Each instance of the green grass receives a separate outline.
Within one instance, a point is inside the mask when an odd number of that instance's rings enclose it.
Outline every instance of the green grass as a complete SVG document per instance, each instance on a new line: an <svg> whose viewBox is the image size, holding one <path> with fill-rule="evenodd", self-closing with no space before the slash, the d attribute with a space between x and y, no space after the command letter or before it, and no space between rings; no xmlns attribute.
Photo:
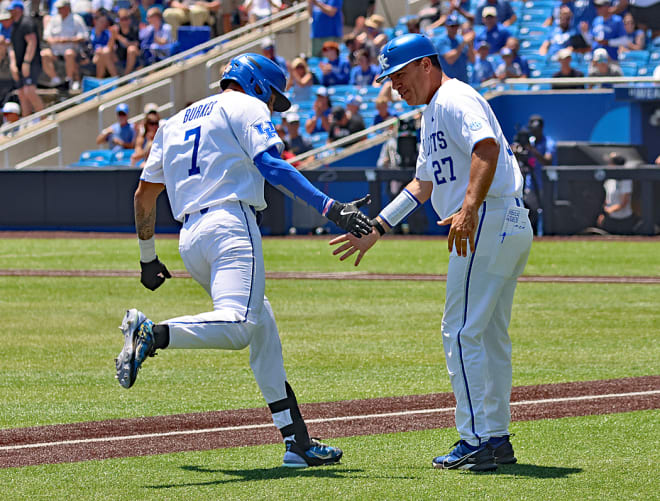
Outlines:
<svg viewBox="0 0 660 501"><path fill-rule="evenodd" d="M502 466L495 473L477 474L453 471L438 471L430 467L431 457L445 452L455 437L455 431L447 429L335 439L333 443L345 449L345 458L340 465L324 468L293 471L279 467L283 449L281 445L250 447L67 464L48 465L0 470L0 482L8 500L69 499L248 500L305 499L450 500L489 499L498 500L595 500L630 499L649 500L658 498L657 466L660 454L651 437L658 417L657 410L630 413L514 423L512 429L517 434L513 440L519 464Z"/></svg>
<svg viewBox="0 0 660 501"><path fill-rule="evenodd" d="M0 470L0 490L6 499L471 499L658 499L657 411L514 424L515 442L522 464L489 476L435 471L429 467L431 456L445 451L456 437L453 429L332 440L346 450L346 460L337 467L293 473L273 467L281 462L282 446L255 447ZM210 300L192 279L173 279L155 293L145 290L135 278L0 277L0 368L0 428L264 406L248 365L248 351L165 350L145 363L135 387L126 392L115 382L113 361L123 342L117 327L126 308L136 306L156 320L210 309ZM269 280L266 289L278 321L288 376L301 403L450 391L439 333L444 294L443 282L341 280ZM522 385L660 374L659 285L522 283L518 286L510 331L513 342L514 385ZM657 242L536 241L527 270L528 274L660 275ZM137 247L134 240L53 240L0 240L0 268L111 269L137 270ZM445 240L385 240L372 250L358 270L409 273L445 273L446 260ZM334 261L325 239L265 239L267 270L296 271L355 270L351 265ZM183 269L173 238L158 240L159 254L172 269Z"/></svg>
<svg viewBox="0 0 660 501"><path fill-rule="evenodd" d="M329 237L303 239L269 238L264 239L264 253L267 271L354 271L400 273L445 273L447 260L446 241L444 237L429 239L407 239L385 238L370 250L358 269L348 262L341 263L331 255L332 249L328 244ZM534 243L526 271L530 275L649 275L660 276L660 240L628 241L623 239L610 241L569 240L565 241L541 240ZM0 247L0 269L107 269L136 270L139 253L134 237L122 239L14 239L2 240ZM162 260L172 269L183 270L184 266L178 254L177 239L160 235L157 239L157 251Z"/></svg>

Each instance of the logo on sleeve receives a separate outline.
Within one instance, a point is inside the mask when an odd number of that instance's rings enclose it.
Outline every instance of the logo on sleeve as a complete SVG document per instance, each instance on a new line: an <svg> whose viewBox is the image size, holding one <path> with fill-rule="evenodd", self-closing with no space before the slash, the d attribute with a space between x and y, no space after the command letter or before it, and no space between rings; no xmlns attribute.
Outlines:
<svg viewBox="0 0 660 501"><path fill-rule="evenodd" d="M472 120L468 125L469 129L472 131L476 131L480 130L483 126L482 122L478 120Z"/></svg>
<svg viewBox="0 0 660 501"><path fill-rule="evenodd" d="M259 134L265 135L268 140L277 136L277 132L272 122L268 121L256 124L254 126Z"/></svg>

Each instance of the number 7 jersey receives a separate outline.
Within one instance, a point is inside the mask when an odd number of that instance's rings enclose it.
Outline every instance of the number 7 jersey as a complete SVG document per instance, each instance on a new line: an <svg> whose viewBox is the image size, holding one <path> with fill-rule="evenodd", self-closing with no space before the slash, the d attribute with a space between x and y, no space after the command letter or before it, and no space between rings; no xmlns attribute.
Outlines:
<svg viewBox="0 0 660 501"><path fill-rule="evenodd" d="M185 215L228 201L241 201L262 211L266 206L264 195L264 178L252 161L255 156L273 146L282 152L283 144L274 127L266 104L255 98L236 91L231 91L209 97L194 103L167 120L157 131L140 180L153 183L165 183L174 218L182 222Z"/></svg>
<svg viewBox="0 0 660 501"><path fill-rule="evenodd" d="M416 177L423 181L430 181L434 184L431 199L432 206L441 219L445 218L461 209L469 181L472 152L476 144L483 139L492 138L499 144L500 148L496 172L487 196L492 197L521 197L523 180L517 161L512 152L497 120L490 106L484 98L470 86L456 79L452 79L442 84L423 112L421 132L421 142L416 169Z"/></svg>

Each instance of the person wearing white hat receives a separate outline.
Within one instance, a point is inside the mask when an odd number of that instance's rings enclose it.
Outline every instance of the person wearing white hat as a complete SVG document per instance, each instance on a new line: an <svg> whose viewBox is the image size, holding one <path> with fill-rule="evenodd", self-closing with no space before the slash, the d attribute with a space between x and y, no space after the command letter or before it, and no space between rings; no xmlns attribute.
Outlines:
<svg viewBox="0 0 660 501"><path fill-rule="evenodd" d="M80 74L78 61L83 51L83 44L88 38L89 31L82 17L72 12L70 0L56 0L55 5L58 14L51 17L44 30L44 41L48 43L49 47L42 50L41 55L43 62L43 70L51 78L51 85L58 86L62 81L56 70L54 63L56 59L64 61L66 80L72 85L80 80Z"/></svg>
<svg viewBox="0 0 660 501"><path fill-rule="evenodd" d="M297 113L291 112L286 115L287 129L286 141L289 146L289 150L296 156L308 151L312 149L312 145L311 142L300 134L300 118Z"/></svg>
<svg viewBox="0 0 660 501"><path fill-rule="evenodd" d="M592 57L592 61L588 71L588 77L616 77L623 76L622 71L618 64L611 64L607 50L601 47L594 50ZM594 84L590 86L590 88L599 87L607 88L608 87L612 87L613 84L605 83L603 84Z"/></svg>
<svg viewBox="0 0 660 501"><path fill-rule="evenodd" d="M270 37L265 37L261 42L261 51L263 56L269 59L278 65L282 70L288 79L289 74L286 59L276 54L276 47L274 39Z"/></svg>
<svg viewBox="0 0 660 501"><path fill-rule="evenodd" d="M511 36L511 32L497 20L497 11L495 7L489 5L483 8L482 12L483 26L480 31L476 29L477 33L475 38L475 42L477 45L482 41L488 42L490 46L490 54L496 54L505 46L507 39Z"/></svg>
<svg viewBox="0 0 660 501"><path fill-rule="evenodd" d="M508 0L482 0L477 3L475 10L475 24L485 24L482 19L485 15L483 11L487 8L494 10L497 22L502 24L504 26L511 26L517 20L517 16L510 3Z"/></svg>
<svg viewBox="0 0 660 501"><path fill-rule="evenodd" d="M3 117L3 125L16 122L21 118L21 107L17 102L9 101L4 104L2 109ZM14 136L22 127L13 127L7 129L3 132L4 136Z"/></svg>
<svg viewBox="0 0 660 501"><path fill-rule="evenodd" d="M330 124L329 117L332 105L327 88L323 87L319 87L316 92L316 98L313 104L313 110L314 114L312 117L308 118L305 124L305 129L308 134L327 132L330 130Z"/></svg>
<svg viewBox="0 0 660 501"><path fill-rule="evenodd" d="M11 15L8 10L2 9L0 12L0 62L5 61L7 57L8 52L7 51L11 43L11 39L12 21Z"/></svg>
<svg viewBox="0 0 660 501"><path fill-rule="evenodd" d="M569 47L565 47L557 52L557 59L560 64L560 69L551 76L554 78L575 78L584 77L584 74L571 66L572 56L572 49ZM574 84L552 83L552 89L584 89L584 84Z"/></svg>

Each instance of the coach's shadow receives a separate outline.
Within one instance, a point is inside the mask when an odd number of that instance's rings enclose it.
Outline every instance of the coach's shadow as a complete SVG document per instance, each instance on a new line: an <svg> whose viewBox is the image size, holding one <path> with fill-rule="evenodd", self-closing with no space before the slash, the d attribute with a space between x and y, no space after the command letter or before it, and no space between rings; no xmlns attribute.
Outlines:
<svg viewBox="0 0 660 501"><path fill-rule="evenodd" d="M503 465L499 465L496 474L501 475L506 475L506 474L523 477L528 477L544 479L547 478L565 478L571 475L580 473L584 470L580 468L571 468L547 466L536 465L532 464L516 463L517 464Z"/></svg>
<svg viewBox="0 0 660 501"><path fill-rule="evenodd" d="M204 474L216 474L218 473L235 478L227 478L197 482L173 484L151 485L145 487L155 489L164 489L181 487L200 486L222 485L243 482L249 482L296 477L333 478L343 479L347 476L353 477L356 473L361 473L365 470L351 468L349 469L343 468L339 465L315 468L308 468L300 469L280 467L270 468L240 469L211 469L193 465L183 466L180 468L185 471Z"/></svg>

